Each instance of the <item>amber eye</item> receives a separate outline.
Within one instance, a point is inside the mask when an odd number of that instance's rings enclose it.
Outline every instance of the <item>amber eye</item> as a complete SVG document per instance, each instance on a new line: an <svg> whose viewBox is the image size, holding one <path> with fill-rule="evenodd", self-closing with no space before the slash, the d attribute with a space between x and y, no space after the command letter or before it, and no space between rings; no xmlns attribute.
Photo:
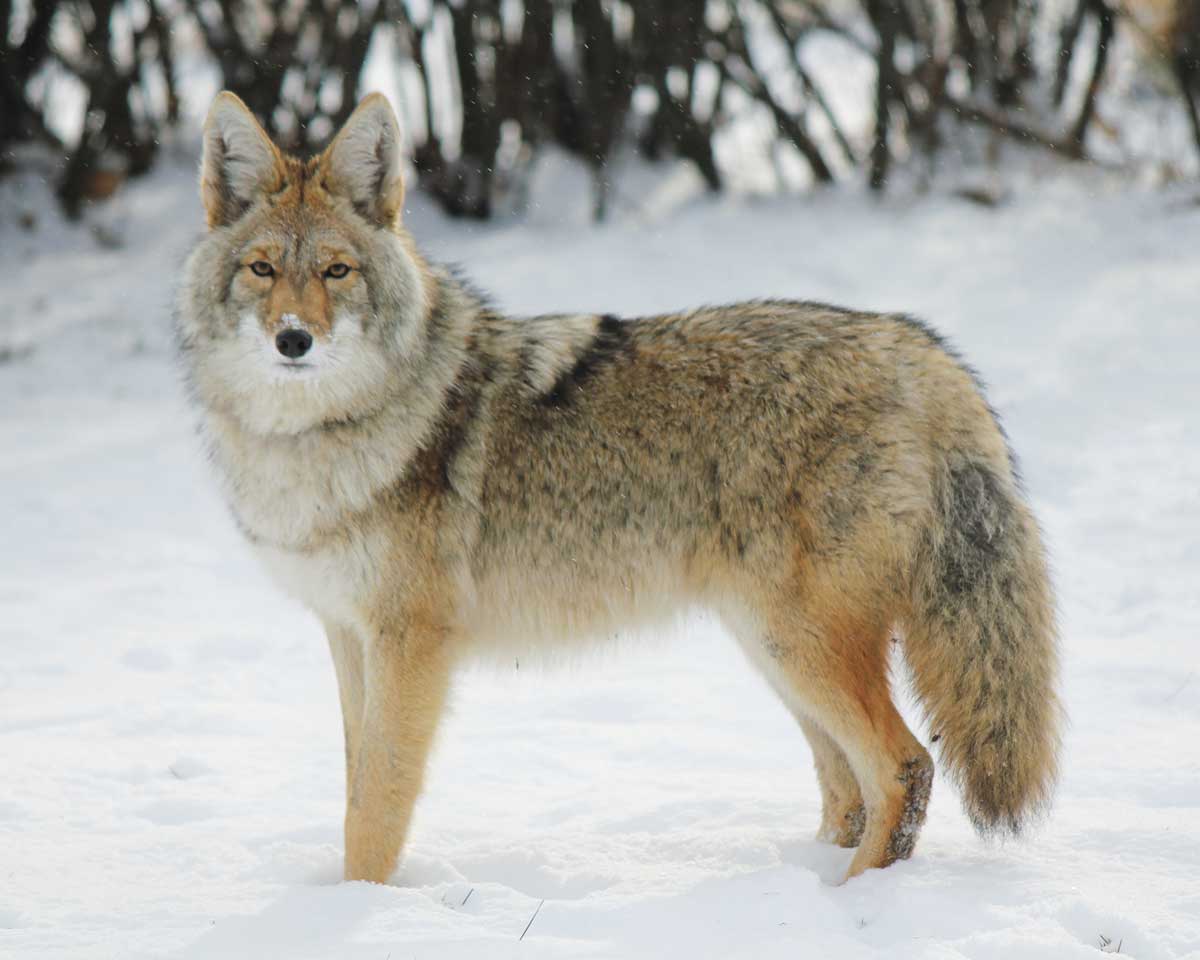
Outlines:
<svg viewBox="0 0 1200 960"><path fill-rule="evenodd" d="M251 270L256 276L263 277L269 277L274 274L274 270L270 263L260 260L252 262L249 266Z"/></svg>
<svg viewBox="0 0 1200 960"><path fill-rule="evenodd" d="M347 264L339 262L330 265L325 272L325 276L334 279L341 279L348 275L351 269Z"/></svg>

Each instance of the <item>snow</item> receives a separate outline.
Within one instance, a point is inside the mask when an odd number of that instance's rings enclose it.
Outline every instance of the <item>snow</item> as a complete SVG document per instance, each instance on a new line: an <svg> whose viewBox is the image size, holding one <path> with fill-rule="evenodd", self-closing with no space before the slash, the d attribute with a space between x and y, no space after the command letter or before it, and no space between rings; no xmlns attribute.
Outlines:
<svg viewBox="0 0 1200 960"><path fill-rule="evenodd" d="M622 204L613 224L586 225L587 181L545 164L546 201L523 219L481 226L447 221L414 194L408 221L430 255L456 262L509 309L643 312L755 296L801 297L914 312L946 332L983 374L1016 446L1054 557L1062 613L1068 734L1054 815L1027 840L995 846L974 837L950 784L940 780L913 860L835 887L850 853L814 842L820 799L803 736L717 626L703 615L553 670L527 663L469 671L458 683L403 862L390 885L341 884L342 742L334 675L318 624L269 586L235 532L200 455L172 359L169 312L177 268L202 224L191 162L176 157L77 229L58 222L39 183L1 181L0 456L0 957L679 958L1089 958L1104 949L1141 960L1200 957L1200 459L1197 290L1200 208L1183 186L1151 192L1046 167L992 211L947 195L877 201L848 190L793 199L698 198L685 176ZM25 209L38 215L34 232L15 225Z"/></svg>

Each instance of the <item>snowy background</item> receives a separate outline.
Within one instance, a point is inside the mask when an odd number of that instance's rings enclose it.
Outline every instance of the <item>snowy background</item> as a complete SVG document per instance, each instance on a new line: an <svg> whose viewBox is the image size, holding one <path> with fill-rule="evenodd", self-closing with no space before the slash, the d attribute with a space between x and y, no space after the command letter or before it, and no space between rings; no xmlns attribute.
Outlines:
<svg viewBox="0 0 1200 960"><path fill-rule="evenodd" d="M1194 185L1150 190L1036 163L1003 206L989 210L947 193L917 200L868 198L853 190L790 199L700 198L688 175L660 177L604 227L587 223L587 181L550 161L528 217L477 227L447 221L414 191L406 221L430 256L456 262L510 311L599 310L632 314L768 294L914 312L947 333L984 375L1018 452L1053 554L1061 606L1069 731L1054 816L1026 841L991 846L973 836L950 785L940 781L913 860L834 887L851 854L814 842L820 797L802 734L714 623L698 615L664 636L637 636L562 670L528 664L465 674L458 683L403 862L390 885L340 884L343 772L336 684L319 624L270 587L239 540L200 454L173 361L169 312L179 265L202 226L192 157L180 154L73 228L60 222L44 185L30 177L0 183L0 957L94 958L781 958L1089 958L1104 950L1143 960L1200 957L1200 209Z"/></svg>

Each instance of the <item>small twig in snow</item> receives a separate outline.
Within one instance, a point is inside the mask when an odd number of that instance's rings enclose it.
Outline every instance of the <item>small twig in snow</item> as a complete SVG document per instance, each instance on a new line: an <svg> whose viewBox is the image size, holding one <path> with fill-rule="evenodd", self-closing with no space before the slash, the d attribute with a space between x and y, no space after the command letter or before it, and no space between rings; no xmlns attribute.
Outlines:
<svg viewBox="0 0 1200 960"><path fill-rule="evenodd" d="M518 939L522 941L533 923L545 902L543 898L538 905L522 933Z"/></svg>

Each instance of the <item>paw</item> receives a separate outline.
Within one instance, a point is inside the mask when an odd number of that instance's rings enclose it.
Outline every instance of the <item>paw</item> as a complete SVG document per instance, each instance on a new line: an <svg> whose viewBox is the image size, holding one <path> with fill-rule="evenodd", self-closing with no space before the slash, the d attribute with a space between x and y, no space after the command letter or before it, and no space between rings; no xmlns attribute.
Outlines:
<svg viewBox="0 0 1200 960"><path fill-rule="evenodd" d="M861 800L847 807L841 807L837 813L826 813L815 838L820 842L833 844L845 848L855 848L860 842L866 826L866 812Z"/></svg>

